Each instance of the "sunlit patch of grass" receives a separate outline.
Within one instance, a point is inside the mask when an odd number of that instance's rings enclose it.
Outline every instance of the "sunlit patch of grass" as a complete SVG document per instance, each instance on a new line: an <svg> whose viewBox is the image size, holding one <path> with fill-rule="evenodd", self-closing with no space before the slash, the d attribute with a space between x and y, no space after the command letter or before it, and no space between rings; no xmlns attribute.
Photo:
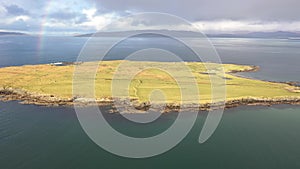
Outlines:
<svg viewBox="0 0 300 169"><path fill-rule="evenodd" d="M149 101L151 95L154 90L160 90L164 95L168 102L179 102L181 98L180 87L177 83L176 79L165 71L159 69L151 68L159 66L167 68L175 72L186 71L178 69L180 63L160 62L146 62L124 61L105 61L101 62L95 75L95 92L97 98L105 98L113 96L111 87L114 75L118 67L122 63L126 62L131 66L126 68L122 73L124 78L123 80L128 80L125 75L132 73L137 73L131 81L129 88L128 95L131 98L137 99L140 101ZM200 94L201 103L209 102L211 98L211 81L210 77L226 80L226 99L232 99L253 97L258 98L297 97L299 97L300 93L294 92L286 89L292 89L293 87L286 84L263 81L238 77L228 73L234 71L243 71L252 70L251 66L227 64L220 65L212 63L190 62L185 63L191 71L191 77L181 77L189 80L185 80L185 88L193 84L192 82L195 78L199 91L194 94ZM8 87L14 89L21 89L32 93L43 94L50 94L60 98L69 98L73 97L72 92L73 75L75 66L73 65L62 66L42 65L29 65L31 66L10 67L0 68L0 87ZM80 66L85 66L86 72L94 73L88 67L99 63L95 62L87 62ZM225 75L219 74L222 68L226 72ZM119 88L124 88L121 82ZM137 70L141 72L132 72ZM211 69L208 72L207 68ZM87 80L82 78L82 81Z"/></svg>

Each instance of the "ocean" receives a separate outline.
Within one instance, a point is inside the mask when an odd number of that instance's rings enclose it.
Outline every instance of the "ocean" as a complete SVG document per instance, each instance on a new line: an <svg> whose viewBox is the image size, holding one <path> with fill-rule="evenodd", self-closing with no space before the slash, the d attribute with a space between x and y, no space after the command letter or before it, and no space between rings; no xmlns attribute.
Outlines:
<svg viewBox="0 0 300 169"><path fill-rule="evenodd" d="M225 110L222 120L213 136L203 144L198 144L198 137L208 112L200 112L197 118L196 123L186 138L174 148L163 154L154 157L142 159L131 159L113 155L97 146L85 133L81 127L75 113L73 107L48 107L20 104L16 101L0 102L0 167L6 169L33 169L78 168L82 169L97 168L169 168L242 169L260 169L300 168L300 133L300 106L280 105L268 107L262 106L244 106ZM211 42L216 48L223 63L230 63L260 66L260 71L251 73L240 73L241 75L253 78L275 81L300 81L298 64L300 60L300 41L296 40L274 39L238 39L212 38ZM48 63L65 61L70 62L76 61L78 55L88 38L64 37L45 37L41 38L32 36L1 36L0 41L0 67ZM142 125L129 122L117 114L108 114L109 107L104 107L107 118L114 127L125 134L143 137L160 133L169 127L176 117L176 113L162 115L159 120L146 125ZM132 48L133 41L120 46L121 54L113 53L108 59L122 59L122 54ZM161 46L180 49L163 41L159 41ZM101 38L98 44L109 43L110 38ZM138 40L140 45L146 45L150 42Z"/></svg>

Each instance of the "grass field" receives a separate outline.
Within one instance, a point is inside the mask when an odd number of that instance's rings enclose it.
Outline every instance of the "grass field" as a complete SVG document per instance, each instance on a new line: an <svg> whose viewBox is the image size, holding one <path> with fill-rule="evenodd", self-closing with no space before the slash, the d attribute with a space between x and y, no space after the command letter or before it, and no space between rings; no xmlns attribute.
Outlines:
<svg viewBox="0 0 300 169"><path fill-rule="evenodd" d="M226 100L254 97L259 98L298 97L300 96L296 88L285 84L249 79L236 76L227 72L238 71L243 71L252 70L251 66L227 64L221 65L211 63L205 64L198 62L177 63L157 62L116 61L102 61L97 69L96 74L91 75L93 71L88 69L94 67L99 63L93 62L83 63L79 65L87 76L75 82L78 84L91 80L95 80L95 94L96 98L110 98L112 95L112 81L114 81L114 89L119 88L115 91L123 91L116 94L121 97L128 97L137 99L140 101L149 101L154 96L156 101L163 100L164 96L169 103L180 102L181 98L180 88L178 83L178 79L183 84L183 88L187 89L195 82L198 92L190 91L190 96L199 94L201 104L211 100L211 80L213 79L217 87L226 87ZM58 98L73 98L72 94L73 74L75 69L75 65L56 66L48 65L31 65L25 66L0 68L0 87L4 88L19 89L32 93L39 94L46 94L53 95ZM130 81L129 86L127 90L125 81ZM87 97L84 92L77 97ZM226 72L224 75L220 73L222 69ZM187 69L180 69L187 64ZM130 80L128 75L134 75ZM210 71L207 71L206 67L210 67ZM114 74L119 69L117 76ZM172 74L177 77L177 82ZM154 91L162 91L160 92L152 92ZM164 68L169 71L164 71Z"/></svg>

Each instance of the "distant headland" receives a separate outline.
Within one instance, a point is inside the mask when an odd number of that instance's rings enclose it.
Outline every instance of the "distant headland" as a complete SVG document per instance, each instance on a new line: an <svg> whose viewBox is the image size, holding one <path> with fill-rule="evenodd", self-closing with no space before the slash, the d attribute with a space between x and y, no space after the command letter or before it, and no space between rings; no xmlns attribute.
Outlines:
<svg viewBox="0 0 300 169"><path fill-rule="evenodd" d="M9 36L7 35L16 36L24 36L28 35L28 34L17 32L12 32L0 31L0 36L5 36L5 35Z"/></svg>
<svg viewBox="0 0 300 169"><path fill-rule="evenodd" d="M129 35L136 34L134 35L141 34L145 34L145 36L149 37L149 32L156 34L172 33L172 35L174 35L182 37L199 37L199 32L189 31L168 30L134 30L132 31L123 31L103 32L105 31L100 32L84 34L78 34L73 36L76 37L125 37ZM300 39L300 33L298 32L278 31L274 32L259 32L239 33L233 33L213 34L206 34L207 37L212 38L259 38L278 39L292 39L290 40L296 39ZM159 35L152 35L154 37Z"/></svg>

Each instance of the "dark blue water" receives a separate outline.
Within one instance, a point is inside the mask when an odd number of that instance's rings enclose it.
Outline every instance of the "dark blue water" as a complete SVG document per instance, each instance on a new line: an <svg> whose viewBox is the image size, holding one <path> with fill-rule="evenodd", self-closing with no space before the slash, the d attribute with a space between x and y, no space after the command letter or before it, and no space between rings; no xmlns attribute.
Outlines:
<svg viewBox="0 0 300 169"><path fill-rule="evenodd" d="M75 61L79 53L87 38L60 37L46 37L24 36L0 36L0 67L10 66L14 65L16 66L20 65L49 63L61 61Z"/></svg>
<svg viewBox="0 0 300 169"><path fill-rule="evenodd" d="M240 73L244 75L260 79L276 81L300 81L300 71L298 63L300 62L300 40L270 39L238 39L212 38L211 41L218 52L222 62L225 63L229 63L255 65L260 66L261 70L257 73ZM43 38L31 36L0 36L0 67L16 65L37 64L66 61L73 62L77 60L79 53L89 38L83 37L43 37ZM184 48L176 43L171 43L165 39L148 38L146 41L141 38L136 38L128 41L117 47L116 52L112 52L106 59L111 60L118 59L122 59L127 56L128 53L136 48L140 48L152 46L177 51L181 57L185 57L191 60L191 54L187 52ZM99 39L97 45L101 46L110 43L112 38L104 37ZM196 40L191 37L190 41Z"/></svg>
<svg viewBox="0 0 300 169"><path fill-rule="evenodd" d="M300 81L300 71L299 67L300 59L300 40L271 39L212 39L212 41L220 55L221 58L224 63L231 63L256 65L261 68L259 72L251 73L240 73L243 75L249 76L254 78L259 79L274 81Z"/></svg>
<svg viewBox="0 0 300 169"><path fill-rule="evenodd" d="M226 110L218 128L212 137L204 144L198 144L198 138L206 116L205 112L200 113L195 125L187 137L175 148L161 155L146 159L131 159L119 157L106 152L91 141L81 128L72 107L43 107L31 105L22 105L15 102L0 103L0 168L9 169L42 169L78 168L82 169L107 168L171 168L242 169L279 169L300 168L299 158L300 154L300 106L285 105L269 107L242 107ZM270 80L285 81L299 81L300 41L257 39L216 39L211 39L224 63L232 63L258 65L262 68L259 72L244 74L252 77ZM47 63L63 61L75 61L87 38L61 37L47 37L43 39L43 45L39 45L42 40L37 37L10 37L0 37L0 67L19 65ZM150 126L143 127L125 121L121 116L113 114L106 114L107 118L111 120L111 124L116 128L130 135L154 135L164 130L176 119L176 114L167 114ZM127 43L119 48L126 52L133 44ZM109 38L100 39L99 44L106 44L110 42ZM178 48L163 41L159 42L169 48ZM139 41L138 45L142 46L154 42ZM123 56L115 54L109 59L115 59Z"/></svg>
<svg viewBox="0 0 300 169"><path fill-rule="evenodd" d="M0 162L1 168L10 169L37 169L42 168L47 169L74 168L83 169L106 168L111 169L124 168L128 169L143 168L193 168L216 169L220 168L225 169L265 169L300 168L300 162L299 160L300 152L299 148L300 144L300 108L296 106L276 106L271 108L263 107L243 107L226 110L222 120L218 128L212 137L204 144L199 144L197 140L202 126L205 119L205 115L199 115L195 125L188 135L181 143L171 150L161 155L145 159L131 159L119 157L111 154L105 151L92 142L84 132L81 127L72 108L63 107L51 108L28 105L22 105L15 102L4 103L0 102L0 153L1 151ZM151 127L137 130L140 125L127 124L119 115L108 114L107 116L112 120L112 124L117 128L121 128L128 133L142 133L149 132L153 134L157 131L165 128L177 117L172 114L163 115L162 120Z"/></svg>

